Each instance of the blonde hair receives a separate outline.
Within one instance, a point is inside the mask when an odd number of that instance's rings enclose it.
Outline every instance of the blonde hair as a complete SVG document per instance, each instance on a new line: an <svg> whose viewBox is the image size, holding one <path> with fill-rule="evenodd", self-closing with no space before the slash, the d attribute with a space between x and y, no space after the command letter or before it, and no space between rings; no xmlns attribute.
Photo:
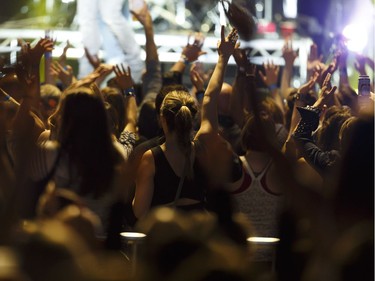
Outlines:
<svg viewBox="0 0 375 281"><path fill-rule="evenodd" d="M164 99L160 109L161 115L165 118L168 129L172 132L175 132L176 134L179 147L184 151L186 156L186 160L190 160L191 148L191 138L193 129L193 125L194 121L197 111L197 106L194 99L188 92L182 91L173 91L168 93ZM187 171L186 176L192 176L192 169L191 165L185 165Z"/></svg>

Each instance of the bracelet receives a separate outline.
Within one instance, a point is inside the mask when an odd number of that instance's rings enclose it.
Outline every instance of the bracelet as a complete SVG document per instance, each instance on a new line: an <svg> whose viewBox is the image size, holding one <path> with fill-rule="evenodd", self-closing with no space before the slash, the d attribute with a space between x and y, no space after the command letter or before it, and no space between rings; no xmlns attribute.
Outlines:
<svg viewBox="0 0 375 281"><path fill-rule="evenodd" d="M271 91L273 91L278 88L277 84L273 84L268 87Z"/></svg>
<svg viewBox="0 0 375 281"><path fill-rule="evenodd" d="M131 88L123 89L121 90L124 97L135 97L135 91L133 87L129 87Z"/></svg>
<svg viewBox="0 0 375 281"><path fill-rule="evenodd" d="M300 100L301 96L301 94L297 92L297 93L294 94L292 100L295 101Z"/></svg>
<svg viewBox="0 0 375 281"><path fill-rule="evenodd" d="M184 63L185 65L189 65L190 62L189 61L186 55L182 54L179 60L179 61Z"/></svg>
<svg viewBox="0 0 375 281"><path fill-rule="evenodd" d="M197 91L196 93L196 97L199 102L202 100L205 92L205 90L200 90L202 91Z"/></svg>
<svg viewBox="0 0 375 281"><path fill-rule="evenodd" d="M49 51L44 53L45 59L49 59L52 58L52 52Z"/></svg>

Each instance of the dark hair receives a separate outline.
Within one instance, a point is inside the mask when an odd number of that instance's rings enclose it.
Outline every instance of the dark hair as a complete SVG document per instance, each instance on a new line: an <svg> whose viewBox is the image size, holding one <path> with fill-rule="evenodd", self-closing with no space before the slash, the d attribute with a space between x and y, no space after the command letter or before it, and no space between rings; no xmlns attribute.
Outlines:
<svg viewBox="0 0 375 281"><path fill-rule="evenodd" d="M139 112L138 121L138 134L143 137L147 139L151 139L159 135L160 133L160 127L158 122L157 113L155 107L155 102L152 100L145 100L147 101L143 102Z"/></svg>
<svg viewBox="0 0 375 281"><path fill-rule="evenodd" d="M324 118L321 129L318 132L317 137L318 135L317 142L319 147L324 151L336 150L340 150L340 146L339 133L342 125L346 120L352 116L349 108L347 107L331 106L325 113Z"/></svg>
<svg viewBox="0 0 375 281"><path fill-rule="evenodd" d="M124 129L126 124L125 123L125 102L123 97L118 89L110 87L106 87L101 90L103 95L104 99L109 105L109 107L107 107L107 111L110 115L110 124L113 132L117 138L118 138Z"/></svg>
<svg viewBox="0 0 375 281"><path fill-rule="evenodd" d="M119 160L119 154L114 148L109 128L107 116L103 101L91 88L84 87L67 90L65 97L61 103L61 115L58 128L58 141L60 142L62 151L68 153L70 164L74 167L76 167L81 178L80 187L78 193L79 195L92 194L96 197L100 196L110 187L115 167Z"/></svg>
<svg viewBox="0 0 375 281"><path fill-rule="evenodd" d="M339 101L342 106L348 106L352 111L352 112L356 114L358 110L358 96L354 89L353 89L349 86L343 85L340 89L337 94L338 98Z"/></svg>
<svg viewBox="0 0 375 281"><path fill-rule="evenodd" d="M339 134L340 144L340 148L343 155L348 149L348 148L350 141L353 137L352 137L354 129L356 128L356 125L359 121L358 117L352 116L351 116L344 121L340 128Z"/></svg>
<svg viewBox="0 0 375 281"><path fill-rule="evenodd" d="M283 113L279 106L276 103L273 98L267 97L261 102L260 106L260 110L264 110L268 112L272 118L275 123L284 124L284 118Z"/></svg>
<svg viewBox="0 0 375 281"><path fill-rule="evenodd" d="M267 147L267 143L270 143L276 146L276 137L275 124L272 118L260 116L260 124L256 123L253 115L250 115L245 124L242 130L241 137L242 145L244 150L266 151ZM268 140L265 140L260 137L260 131L262 125L265 135Z"/></svg>

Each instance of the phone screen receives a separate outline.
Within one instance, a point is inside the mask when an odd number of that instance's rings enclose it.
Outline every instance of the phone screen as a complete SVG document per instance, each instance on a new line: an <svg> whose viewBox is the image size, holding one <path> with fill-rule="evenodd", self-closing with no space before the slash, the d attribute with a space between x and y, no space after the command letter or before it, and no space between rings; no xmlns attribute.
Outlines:
<svg viewBox="0 0 375 281"><path fill-rule="evenodd" d="M363 96L370 96L370 80L368 76L361 75L358 80L358 95Z"/></svg>

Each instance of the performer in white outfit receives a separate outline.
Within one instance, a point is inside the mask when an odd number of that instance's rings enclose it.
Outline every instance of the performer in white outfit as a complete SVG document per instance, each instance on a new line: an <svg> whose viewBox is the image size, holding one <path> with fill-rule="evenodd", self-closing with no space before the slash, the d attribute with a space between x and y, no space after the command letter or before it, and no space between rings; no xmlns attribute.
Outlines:
<svg viewBox="0 0 375 281"><path fill-rule="evenodd" d="M132 70L132 77L136 83L140 82L144 64L141 58L141 49L135 38L134 33L128 21L124 16L122 12L123 0L78 0L77 5L77 12L79 25L82 37L82 42L91 55L97 55L102 45L102 39L105 50L105 58L107 63L114 64L124 63L130 66ZM89 64L85 56L80 62L79 78L91 72L92 68Z"/></svg>

